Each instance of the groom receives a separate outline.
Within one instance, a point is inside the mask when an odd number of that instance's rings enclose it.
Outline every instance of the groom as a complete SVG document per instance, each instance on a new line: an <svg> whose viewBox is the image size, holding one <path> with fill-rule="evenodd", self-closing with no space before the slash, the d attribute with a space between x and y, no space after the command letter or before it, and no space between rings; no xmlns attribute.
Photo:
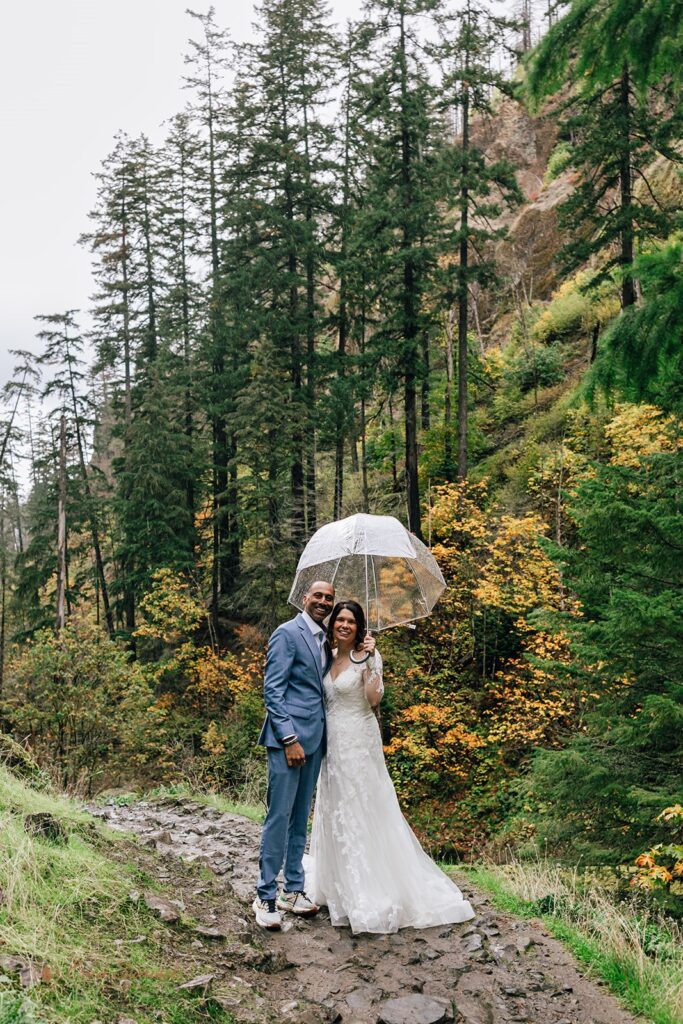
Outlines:
<svg viewBox="0 0 683 1024"><path fill-rule="evenodd" d="M268 808L261 839L257 896L252 905L258 925L275 930L281 927L281 910L309 917L317 913L318 908L305 894L302 862L311 802L325 747L325 713L323 699L323 679L331 660L331 650L322 624L333 608L334 588L329 582L314 581L304 596L302 613L277 628L270 638L266 660L264 695L267 714L258 742L268 749ZM278 896L277 879L284 862L284 891Z"/></svg>

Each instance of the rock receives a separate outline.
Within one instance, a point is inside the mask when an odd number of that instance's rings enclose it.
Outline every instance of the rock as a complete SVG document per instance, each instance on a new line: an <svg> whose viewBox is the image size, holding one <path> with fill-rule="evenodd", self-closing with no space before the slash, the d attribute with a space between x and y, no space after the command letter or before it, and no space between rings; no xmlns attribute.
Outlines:
<svg viewBox="0 0 683 1024"><path fill-rule="evenodd" d="M180 918L180 912L176 904L165 898L149 894L145 894L144 901L147 907L151 910L156 913L161 920L167 923L176 923Z"/></svg>
<svg viewBox="0 0 683 1024"><path fill-rule="evenodd" d="M0 968L11 973L18 973L21 986L25 988L31 988L41 983L49 983L52 979L52 973L50 967L44 964L40 965L19 957L3 954L0 958Z"/></svg>
<svg viewBox="0 0 683 1024"><path fill-rule="evenodd" d="M215 874L222 875L231 872L234 866L231 860L227 858L223 858L213 862L209 865Z"/></svg>
<svg viewBox="0 0 683 1024"><path fill-rule="evenodd" d="M528 933L523 933L515 937L514 942L517 949L520 953L525 952L532 946L537 944L534 938Z"/></svg>
<svg viewBox="0 0 683 1024"><path fill-rule="evenodd" d="M303 1000L283 1004L280 1008L281 1017L296 1024L335 1024L343 1019L339 1012L320 1003L315 1003Z"/></svg>
<svg viewBox="0 0 683 1024"><path fill-rule="evenodd" d="M511 997L523 997L527 994L525 990L517 987L504 987L502 990L504 995Z"/></svg>
<svg viewBox="0 0 683 1024"><path fill-rule="evenodd" d="M12 972L18 971L24 967L26 963L25 959L8 955L0 955L0 968L7 971Z"/></svg>
<svg viewBox="0 0 683 1024"><path fill-rule="evenodd" d="M456 1007L460 1024L497 1024L503 1019L495 1013L490 1003L485 998L470 993L461 997L456 997Z"/></svg>
<svg viewBox="0 0 683 1024"><path fill-rule="evenodd" d="M62 824L51 814L47 812L39 812L25 815L23 820L24 830L29 834L35 837L62 844L68 842L69 834Z"/></svg>
<svg viewBox="0 0 683 1024"><path fill-rule="evenodd" d="M223 940L229 937L228 932L224 929L199 925L194 928L194 931L198 934L210 939Z"/></svg>
<svg viewBox="0 0 683 1024"><path fill-rule="evenodd" d="M194 991L200 989L205 992L209 990L208 989L215 977L215 974L204 974L196 977L178 986L179 990L183 990Z"/></svg>
<svg viewBox="0 0 683 1024"><path fill-rule="evenodd" d="M410 995L388 1000L382 1003L379 1008L379 1015L377 1019L377 1024L439 1024L453 1020L453 1015L446 1005L422 994L415 993Z"/></svg>
<svg viewBox="0 0 683 1024"><path fill-rule="evenodd" d="M462 943L463 949L468 953L474 953L480 951L483 946L483 940L481 934L475 933L468 936Z"/></svg>
<svg viewBox="0 0 683 1024"><path fill-rule="evenodd" d="M379 989L365 987L354 989L346 995L346 1001L349 1007L353 1010L365 1010L380 999L383 992Z"/></svg>

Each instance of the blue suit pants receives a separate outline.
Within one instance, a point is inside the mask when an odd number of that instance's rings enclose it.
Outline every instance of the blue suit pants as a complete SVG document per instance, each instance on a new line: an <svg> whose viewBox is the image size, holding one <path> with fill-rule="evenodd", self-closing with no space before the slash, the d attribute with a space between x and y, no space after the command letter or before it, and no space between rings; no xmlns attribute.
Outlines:
<svg viewBox="0 0 683 1024"><path fill-rule="evenodd" d="M267 801L268 807L261 838L257 891L260 898L265 900L277 897L277 878L284 864L285 891L304 890L304 874L302 862L307 836L307 828L312 798L319 773L322 759L322 745L315 752L306 755L306 763L300 767L289 767L283 748L267 748L268 764L268 784Z"/></svg>

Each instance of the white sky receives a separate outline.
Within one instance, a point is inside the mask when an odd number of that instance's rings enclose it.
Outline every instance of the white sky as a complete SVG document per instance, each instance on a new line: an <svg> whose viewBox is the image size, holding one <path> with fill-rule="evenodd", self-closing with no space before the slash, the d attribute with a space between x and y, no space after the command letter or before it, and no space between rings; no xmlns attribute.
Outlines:
<svg viewBox="0 0 683 1024"><path fill-rule="evenodd" d="M200 27L185 12L187 7L205 13L209 3L187 0L0 0L0 135L2 142L0 173L0 386L8 379L14 362L8 348L36 349L34 315L87 308L91 287L88 253L75 243L88 224L87 215L95 200L94 173L112 147L114 134L121 129L134 136L144 131L155 141L162 137L161 124L184 106L187 98L180 86L187 39ZM239 40L249 36L254 4L249 0L214 0L218 23ZM331 0L338 22L357 16L362 0Z"/></svg>

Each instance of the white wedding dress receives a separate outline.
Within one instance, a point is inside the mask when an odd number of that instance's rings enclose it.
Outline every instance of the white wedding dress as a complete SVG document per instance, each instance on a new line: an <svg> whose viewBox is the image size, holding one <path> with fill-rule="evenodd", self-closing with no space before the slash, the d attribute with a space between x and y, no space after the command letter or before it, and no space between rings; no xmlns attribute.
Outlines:
<svg viewBox="0 0 683 1024"><path fill-rule="evenodd" d="M402 814L385 762L378 723L366 695L376 698L383 692L381 659L378 653L364 665L350 665L334 679L328 671L324 681L327 721L327 752L323 761L318 784L309 857L305 858L306 889L310 898L329 909L332 925L350 925L353 932L389 933L405 927L424 928L470 920L475 914L457 887L424 852Z"/></svg>

